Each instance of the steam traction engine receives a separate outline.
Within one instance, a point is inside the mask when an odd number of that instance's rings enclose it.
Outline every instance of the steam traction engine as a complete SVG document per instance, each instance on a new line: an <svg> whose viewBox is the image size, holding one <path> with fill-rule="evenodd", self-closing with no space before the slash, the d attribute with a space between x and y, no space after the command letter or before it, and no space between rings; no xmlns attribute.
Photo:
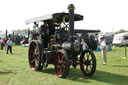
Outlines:
<svg viewBox="0 0 128 85"><path fill-rule="evenodd" d="M76 32L75 34L74 27L74 21L78 21L83 20L83 16L78 14L74 14L74 9L75 9L73 4L70 4L68 7L69 13L55 13L50 15L38 17L33 19L26 20L25 23L27 24L34 23L34 27L38 28L38 30L37 32L33 32L29 48L28 56L30 68L33 70L38 71L40 71L48 66L48 64L53 64L55 67L55 71L57 75L57 76L62 78L66 77L69 71L69 68L71 64L75 69L77 65L80 64L81 71L82 71L84 75L91 77L94 73L96 68L96 60L95 56L92 51L88 49L84 50L82 50L81 37L78 36ZM39 26L39 22L44 22L44 25L40 27Z"/></svg>

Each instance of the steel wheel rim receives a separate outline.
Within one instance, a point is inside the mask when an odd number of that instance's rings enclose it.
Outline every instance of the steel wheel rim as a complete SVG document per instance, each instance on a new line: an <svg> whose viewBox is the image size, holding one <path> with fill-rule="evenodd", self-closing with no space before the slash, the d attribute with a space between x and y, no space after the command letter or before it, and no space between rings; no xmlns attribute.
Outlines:
<svg viewBox="0 0 128 85"><path fill-rule="evenodd" d="M66 71L66 65L65 61L66 63L65 58L64 54L63 54L60 52L59 51L56 55L54 63L55 65L55 70L58 77L62 77L63 75Z"/></svg>
<svg viewBox="0 0 128 85"><path fill-rule="evenodd" d="M39 58L39 50L37 44L34 42L33 41L30 45L29 50L29 63L32 70L36 70L38 68Z"/></svg>
<svg viewBox="0 0 128 85"><path fill-rule="evenodd" d="M91 54L88 52L86 54L85 52L82 56L81 66L81 70L87 75L90 74L93 68L93 62Z"/></svg>

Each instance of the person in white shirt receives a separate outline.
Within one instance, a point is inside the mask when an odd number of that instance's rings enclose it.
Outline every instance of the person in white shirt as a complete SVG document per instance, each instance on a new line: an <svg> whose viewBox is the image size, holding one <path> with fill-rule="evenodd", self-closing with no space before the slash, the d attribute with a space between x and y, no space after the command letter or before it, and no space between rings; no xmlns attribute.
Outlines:
<svg viewBox="0 0 128 85"><path fill-rule="evenodd" d="M101 47L101 52L103 59L103 65L106 65L107 63L107 58L106 54L107 54L106 46L106 42L103 36L102 38L101 36L100 40L101 44L100 49Z"/></svg>
<svg viewBox="0 0 128 85"><path fill-rule="evenodd" d="M85 51L87 48L88 50L88 45L86 43L84 38L82 38L81 41L82 46L82 50Z"/></svg>
<svg viewBox="0 0 128 85"><path fill-rule="evenodd" d="M12 47L13 43L10 37L7 42L7 52L6 52L8 55L8 50L10 50L11 55L12 53Z"/></svg>

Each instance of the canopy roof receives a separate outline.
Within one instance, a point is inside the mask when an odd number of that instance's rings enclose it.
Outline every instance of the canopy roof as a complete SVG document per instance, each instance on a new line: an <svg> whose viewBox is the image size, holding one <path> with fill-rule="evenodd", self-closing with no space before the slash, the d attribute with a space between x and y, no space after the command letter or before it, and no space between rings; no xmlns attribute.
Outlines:
<svg viewBox="0 0 128 85"><path fill-rule="evenodd" d="M46 21L57 21L58 22L62 20L62 17L65 17L65 21L68 22L69 20L69 13L53 13L55 14L50 14L48 15L35 18L31 19L25 21L26 24L37 22ZM74 14L74 21L76 21L83 20L83 16L78 14Z"/></svg>
<svg viewBox="0 0 128 85"><path fill-rule="evenodd" d="M78 33L89 33L100 32L100 30L94 30L82 29L75 29L75 32Z"/></svg>

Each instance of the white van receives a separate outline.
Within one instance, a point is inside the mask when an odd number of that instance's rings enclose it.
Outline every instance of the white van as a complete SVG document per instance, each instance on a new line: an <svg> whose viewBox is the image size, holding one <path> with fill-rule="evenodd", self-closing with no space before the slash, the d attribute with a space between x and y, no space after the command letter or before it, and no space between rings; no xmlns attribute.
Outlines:
<svg viewBox="0 0 128 85"><path fill-rule="evenodd" d="M114 35L113 44L115 46L124 46L125 44L128 45L128 32L124 32L126 33L122 33Z"/></svg>

